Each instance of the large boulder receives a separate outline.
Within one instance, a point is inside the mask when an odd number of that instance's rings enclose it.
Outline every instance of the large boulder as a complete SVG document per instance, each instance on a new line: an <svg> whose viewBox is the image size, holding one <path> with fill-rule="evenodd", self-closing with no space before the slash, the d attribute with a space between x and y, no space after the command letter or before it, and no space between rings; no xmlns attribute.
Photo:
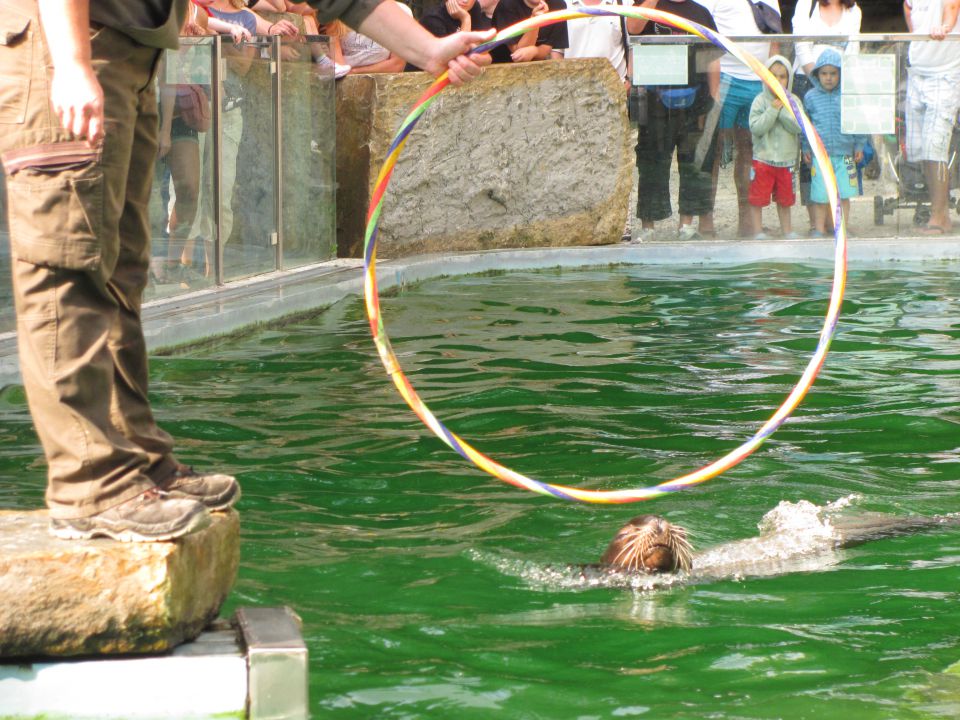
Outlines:
<svg viewBox="0 0 960 720"><path fill-rule="evenodd" d="M46 511L22 512L4 511L0 513L0 657L92 655L160 652L193 638L216 617L236 577L239 561L239 515L235 512L215 513L210 527L173 542L123 543L110 540L64 541L49 536Z"/></svg>
<svg viewBox="0 0 960 720"><path fill-rule="evenodd" d="M381 256L394 257L428 252L516 247L602 244L620 241L626 223L634 164L634 135L626 115L624 86L608 60L592 59L491 66L481 78L462 87L448 89L438 96L410 135L394 171L380 220L379 245ZM361 256L366 211L379 169L399 124L433 79L422 72L397 75L350 75L337 83L337 179L338 255Z"/></svg>

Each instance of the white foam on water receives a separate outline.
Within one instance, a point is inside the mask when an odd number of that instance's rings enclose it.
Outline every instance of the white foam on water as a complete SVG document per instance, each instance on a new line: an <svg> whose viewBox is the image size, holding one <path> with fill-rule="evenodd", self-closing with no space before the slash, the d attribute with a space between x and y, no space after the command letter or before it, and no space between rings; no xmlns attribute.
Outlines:
<svg viewBox="0 0 960 720"><path fill-rule="evenodd" d="M661 575L650 575L616 572L590 566L574 565L542 565L534 562L473 550L467 552L472 559L494 568L502 574L520 579L531 588L547 591L610 588L628 589L642 593L693 582L779 575L784 573L822 571L839 563L845 554L839 547L842 537L833 521L859 500L859 496L849 495L821 507L803 499L797 502L783 501L764 515L758 525L760 536L726 543L693 554L694 566L692 572Z"/></svg>
<svg viewBox="0 0 960 720"><path fill-rule="evenodd" d="M833 520L858 500L859 496L851 495L820 507L806 500L795 502L783 501L764 515L758 524L759 536L723 544L694 554L693 577L715 579L778 575L783 573L822 570L837 564L844 557L839 547L842 537Z"/></svg>

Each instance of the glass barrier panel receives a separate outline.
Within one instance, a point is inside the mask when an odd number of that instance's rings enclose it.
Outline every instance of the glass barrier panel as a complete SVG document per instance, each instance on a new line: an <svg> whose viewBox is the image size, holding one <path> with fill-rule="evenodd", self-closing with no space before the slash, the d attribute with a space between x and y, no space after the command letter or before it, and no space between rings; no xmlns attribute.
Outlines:
<svg viewBox="0 0 960 720"><path fill-rule="evenodd" d="M809 148L790 126L788 115L752 72L730 55L719 56L710 44L685 36L631 38L635 90L631 96L631 113L637 126L637 195L632 234L635 239L757 238L830 236L832 224L820 168L810 161ZM951 225L951 215L960 211L960 176L956 116L960 96L947 84L910 79L906 68L910 41L882 36L797 38L780 36L769 42L743 37L740 44L766 62L776 53L786 58L778 71L823 137L849 213L848 228L855 237L912 237L935 234ZM807 73L828 50L842 69L836 74L825 61L822 82L813 83ZM960 53L956 39L939 47Z"/></svg>
<svg viewBox="0 0 960 720"><path fill-rule="evenodd" d="M273 271L277 268L276 201L276 134L277 130L273 83L272 40L262 38L257 41L236 46L229 42L221 43L224 64L222 114L222 118L221 219L220 237L222 245L224 279L228 281Z"/></svg>
<svg viewBox="0 0 960 720"><path fill-rule="evenodd" d="M330 259L336 257L335 202L335 103L334 68L328 57L329 38L313 36L300 43L285 42L281 47L280 80L281 232L282 268L291 268Z"/></svg>
<svg viewBox="0 0 960 720"><path fill-rule="evenodd" d="M214 169L212 134L212 73L215 42L210 38L183 38L179 50L165 52L158 73L159 147L150 206L152 241L151 266L147 298L163 297L212 285L214 281L213 250L212 180Z"/></svg>
<svg viewBox="0 0 960 720"><path fill-rule="evenodd" d="M0 333L9 332L15 330L15 322L12 293L11 264L9 236L7 225L7 214L5 180L0 176L0 219Z"/></svg>

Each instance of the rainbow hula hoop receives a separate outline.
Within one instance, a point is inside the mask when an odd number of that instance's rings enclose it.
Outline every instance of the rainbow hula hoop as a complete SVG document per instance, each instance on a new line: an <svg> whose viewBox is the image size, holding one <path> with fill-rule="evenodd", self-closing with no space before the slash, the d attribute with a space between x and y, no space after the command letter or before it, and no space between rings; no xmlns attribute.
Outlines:
<svg viewBox="0 0 960 720"><path fill-rule="evenodd" d="M802 130L824 175L828 197L835 220L834 274L829 306L816 349L796 385L776 411L752 437L719 459L693 472L654 486L617 490L588 490L542 482L527 477L494 461L457 436L438 420L419 396L401 369L383 324L379 303L376 274L377 231L385 193L398 158L411 131L438 94L450 83L445 71L420 97L398 129L378 176L368 211L365 238L364 266L365 278L364 291L366 308L371 330L381 361L403 399L428 428L447 445L482 470L505 482L536 493L574 501L609 504L626 503L650 499L706 482L739 463L761 446L786 420L808 392L824 362L837 325L846 281L846 231L838 198L839 191L833 169L821 140L807 117L792 96L788 97L767 68L754 57L726 38L698 24L668 13L640 7L611 6L599 5L551 12L522 21L498 32L493 39L477 47L473 52L485 52L529 30L564 21L593 16L612 15L651 20L677 28L699 37L730 53L753 70L784 105L790 107Z"/></svg>

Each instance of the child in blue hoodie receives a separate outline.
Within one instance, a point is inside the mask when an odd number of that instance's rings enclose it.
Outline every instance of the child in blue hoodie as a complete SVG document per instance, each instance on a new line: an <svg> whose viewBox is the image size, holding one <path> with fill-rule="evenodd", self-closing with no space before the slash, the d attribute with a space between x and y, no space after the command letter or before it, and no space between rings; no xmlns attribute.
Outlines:
<svg viewBox="0 0 960 720"><path fill-rule="evenodd" d="M849 198L857 194L855 184L857 163L862 159L865 139L862 135L846 134L841 131L841 95L840 86L841 56L834 48L827 48L822 52L810 74L813 87L804 98L804 106L825 147L837 179L844 217L849 217ZM812 236L821 238L826 232L829 205L823 175L818 165L814 165L812 169L811 198L813 209L814 228ZM812 162L812 152L804 137L804 160L809 166Z"/></svg>

